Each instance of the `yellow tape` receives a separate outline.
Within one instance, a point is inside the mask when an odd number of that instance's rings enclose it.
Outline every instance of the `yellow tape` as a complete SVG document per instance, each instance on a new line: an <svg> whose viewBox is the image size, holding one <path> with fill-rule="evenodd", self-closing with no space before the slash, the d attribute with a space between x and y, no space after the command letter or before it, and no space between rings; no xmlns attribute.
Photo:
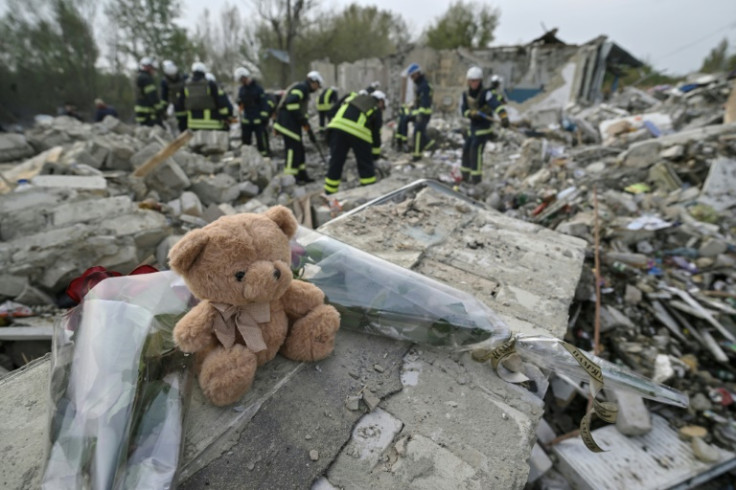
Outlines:
<svg viewBox="0 0 736 490"><path fill-rule="evenodd" d="M590 391L593 403L591 408L582 419L580 425L580 433L582 441L589 450L596 453L605 452L595 441L591 432L591 426L593 415L608 423L615 423L618 412L617 404L610 402L600 402L596 398L604 386L604 381L601 368L581 351L575 347L565 342L561 342L563 346L586 372L590 378ZM493 350L477 350L472 352L472 358L479 362L491 361L493 368L498 372L500 363L507 357L515 352L515 340L512 338Z"/></svg>

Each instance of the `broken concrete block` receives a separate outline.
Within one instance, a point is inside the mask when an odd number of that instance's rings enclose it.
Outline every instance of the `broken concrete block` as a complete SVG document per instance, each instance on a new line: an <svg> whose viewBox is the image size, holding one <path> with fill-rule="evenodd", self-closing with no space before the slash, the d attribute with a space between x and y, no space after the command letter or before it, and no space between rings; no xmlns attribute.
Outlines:
<svg viewBox="0 0 736 490"><path fill-rule="evenodd" d="M654 183L657 188L667 192L671 192L682 188L682 182L670 163L662 161L650 168L648 176L648 180Z"/></svg>
<svg viewBox="0 0 736 490"><path fill-rule="evenodd" d="M659 158L659 153L661 149L661 144L656 140L648 140L636 143L635 143L629 147L630 148L619 156L619 158L624 167L642 168L647 167L656 162Z"/></svg>
<svg viewBox="0 0 736 490"><path fill-rule="evenodd" d="M180 205L180 213L183 214L188 214L188 215L201 217L203 212L202 204L198 197L195 193L188 191L184 191L179 199Z"/></svg>
<svg viewBox="0 0 736 490"><path fill-rule="evenodd" d="M28 142L25 136L21 134L9 133L0 133L0 162L6 162L25 159L33 156L35 152L33 148Z"/></svg>
<svg viewBox="0 0 736 490"><path fill-rule="evenodd" d="M541 477L552 468L553 464L551 460L547 454L538 443L534 443L529 460L530 471L527 483L533 483Z"/></svg>
<svg viewBox="0 0 736 490"><path fill-rule="evenodd" d="M110 170L119 170L129 172L133 170L133 166L131 162L131 158L135 153L135 148L131 142L127 142L121 139L115 139L109 138L102 141L99 137L96 143L108 149L106 160L104 161L103 168Z"/></svg>
<svg viewBox="0 0 736 490"><path fill-rule="evenodd" d="M703 257L715 257L726 252L728 245L726 241L719 239L710 237L712 238L705 238L698 250L699 255Z"/></svg>
<svg viewBox="0 0 736 490"><path fill-rule="evenodd" d="M625 289L624 300L625 303L631 305L635 305L640 303L643 295L641 290L635 286L627 284Z"/></svg>
<svg viewBox="0 0 736 490"><path fill-rule="evenodd" d="M169 251L174 244L180 240L183 235L170 235L162 240L156 247L156 258L157 262L160 266L165 268L168 267L168 255Z"/></svg>
<svg viewBox="0 0 736 490"><path fill-rule="evenodd" d="M652 430L652 423L650 414L643 401L642 397L626 392L613 390L613 392L619 409L616 421L616 428L623 434L629 436L637 436L646 434Z"/></svg>
<svg viewBox="0 0 736 490"><path fill-rule="evenodd" d="M32 184L39 187L54 188L61 188L87 190L105 190L107 187L107 182L104 177L96 176L83 176L61 175L38 175L31 179Z"/></svg>
<svg viewBox="0 0 736 490"><path fill-rule="evenodd" d="M664 159L671 160L678 160L682 158L685 154L685 147L682 145L674 145L661 151L659 156Z"/></svg>
<svg viewBox="0 0 736 490"><path fill-rule="evenodd" d="M54 300L46 293L36 288L30 284L27 284L20 294L14 298L14 301L29 306L55 306L56 304Z"/></svg>
<svg viewBox="0 0 736 490"><path fill-rule="evenodd" d="M238 185L239 191L241 196L251 197L255 197L259 192L259 187L255 184L251 182L243 182Z"/></svg>
<svg viewBox="0 0 736 490"><path fill-rule="evenodd" d="M698 202L712 206L717 211L721 212L736 206L736 159L720 158L711 163L708 176L702 187L700 196Z"/></svg>
<svg viewBox="0 0 736 490"><path fill-rule="evenodd" d="M102 257L98 260L96 265L100 265L109 269L121 272L123 274L127 274L140 264L140 260L138 256L138 249L131 241L120 246L118 252L114 254Z"/></svg>
<svg viewBox="0 0 736 490"><path fill-rule="evenodd" d="M214 176L199 176L194 179L191 186L191 190L198 195L201 201L205 205L216 204L230 202L238 198L240 192L237 183L232 177L226 174L218 174Z"/></svg>
<svg viewBox="0 0 736 490"><path fill-rule="evenodd" d="M229 135L227 131L212 131L200 130L198 131L194 131L194 136L189 142L189 147L196 151L205 155L220 154L225 153L229 148Z"/></svg>
<svg viewBox="0 0 736 490"><path fill-rule="evenodd" d="M52 216L52 222L54 226L65 226L74 223L88 222L106 219L111 219L124 214L134 211L136 207L128 196L115 196L115 197L99 199L89 199L60 205L54 208Z"/></svg>
<svg viewBox="0 0 736 490"><path fill-rule="evenodd" d="M28 278L9 274L0 273L0 297L14 298L22 293L28 283Z"/></svg>
<svg viewBox="0 0 736 490"><path fill-rule="evenodd" d="M150 174L145 179L146 184L150 190L156 191L159 195L160 199L169 200L179 196L183 190L189 187L191 183L185 172L181 168L174 160L169 159L160 165Z"/></svg>
<svg viewBox="0 0 736 490"><path fill-rule="evenodd" d="M110 232L119 237L132 237L135 241L135 245L141 249L152 253L155 248L170 232L170 227L165 216L155 211L141 210L136 210L132 213L121 215L111 222L102 224L102 226L109 228Z"/></svg>
<svg viewBox="0 0 736 490"><path fill-rule="evenodd" d="M134 133L134 129L113 116L109 115L102 120L100 124L110 131L118 134L133 135Z"/></svg>

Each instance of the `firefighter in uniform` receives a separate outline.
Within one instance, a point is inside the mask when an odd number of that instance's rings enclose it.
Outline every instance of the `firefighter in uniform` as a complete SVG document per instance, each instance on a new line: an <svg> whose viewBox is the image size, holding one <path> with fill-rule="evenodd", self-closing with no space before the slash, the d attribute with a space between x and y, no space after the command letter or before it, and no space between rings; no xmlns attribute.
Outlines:
<svg viewBox="0 0 736 490"><path fill-rule="evenodd" d="M223 122L226 122L232 113L232 106L224 92L215 82L207 79L205 75L207 71L206 66L199 61L192 64L192 74L185 84L182 94L184 106L187 112L187 127L192 130L222 130L224 126Z"/></svg>
<svg viewBox="0 0 736 490"><path fill-rule="evenodd" d="M235 70L235 79L240 85L238 93L237 102L241 115L241 140L243 145L251 145L253 134L255 134L256 145L258 150L262 156L269 156L267 137L266 125L269 115L269 110L267 106L267 101L264 90L255 80L248 69L244 67L240 67Z"/></svg>
<svg viewBox="0 0 736 490"><path fill-rule="evenodd" d="M412 141L413 155L413 160L416 161L421 159L423 151L432 145L433 141L427 141L427 127L432 114L432 88L418 64L414 63L407 68L407 75L411 77L415 85L415 90L414 103L411 111L411 115L413 119L414 129Z"/></svg>
<svg viewBox="0 0 736 490"><path fill-rule="evenodd" d="M153 61L150 57L145 57L140 60L136 83L137 89L137 98L134 110L136 123L145 126L152 126L156 125L163 126L162 121L162 114L166 104L159 99L157 88L153 76L155 70Z"/></svg>
<svg viewBox="0 0 736 490"><path fill-rule="evenodd" d="M229 97L224 92L220 86L217 82L215 75L208 71L205 75L205 79L212 82L216 84L218 88L218 93L221 92L224 94L224 102L227 108L226 115L223 115L221 110L220 118L221 125L220 130L229 132L230 127L230 123L234 118L234 109Z"/></svg>
<svg viewBox="0 0 736 490"><path fill-rule="evenodd" d="M483 88L482 83L483 74L481 68L474 66L469 69L466 76L469 90L463 92L461 106L461 113L470 120L470 128L463 147L461 169L462 178L464 182L475 184L482 182L482 156L484 147L492 133L493 115L496 114L501 120L502 127L508 127L509 122L503 101L489 89Z"/></svg>
<svg viewBox="0 0 736 490"><path fill-rule="evenodd" d="M409 150L406 145L408 138L408 125L413 119L411 115L411 104L402 104L399 110L398 121L395 134L394 136L396 148L398 152L403 152Z"/></svg>
<svg viewBox="0 0 736 490"><path fill-rule="evenodd" d="M324 132L326 126L334 115L334 113L337 107L336 103L338 99L338 92L336 87L332 86L322 91L317 99L317 103L316 105L319 116L319 131Z"/></svg>
<svg viewBox="0 0 736 490"><path fill-rule="evenodd" d="M318 90L323 84L322 76L316 71L310 71L304 81L292 84L285 92L277 107L274 130L283 136L285 149L285 175L295 175L297 184L305 184L315 181L306 173L304 146L302 142L302 127L306 131L311 139L316 143L316 138L309 125L307 113L310 94Z"/></svg>
<svg viewBox="0 0 736 490"><path fill-rule="evenodd" d="M173 106L174 114L176 118L179 131L182 132L187 129L187 113L183 104L182 92L187 79L187 75L179 72L178 68L174 62L166 59L163 63L163 68L164 76L161 80L161 100L168 106L169 104Z"/></svg>
<svg viewBox="0 0 736 490"><path fill-rule="evenodd" d="M356 158L361 186L371 185L376 182L376 173L373 161L375 153L380 153L381 112L385 109L386 98L383 92L376 90L371 94L353 94L345 99L338 109L328 126L330 145L330 158L329 167L325 180L324 189L327 194L332 194L338 191L344 165L348 152L352 148Z"/></svg>

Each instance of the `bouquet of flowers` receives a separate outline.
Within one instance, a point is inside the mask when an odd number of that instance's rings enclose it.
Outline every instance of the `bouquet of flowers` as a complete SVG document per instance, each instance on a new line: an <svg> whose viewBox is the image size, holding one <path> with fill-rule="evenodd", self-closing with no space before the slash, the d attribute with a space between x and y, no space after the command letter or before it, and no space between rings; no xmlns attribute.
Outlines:
<svg viewBox="0 0 736 490"><path fill-rule="evenodd" d="M81 303L56 323L52 345L50 420L48 434L48 451L42 486L46 489L105 489L170 488L179 460L182 436L182 423L189 384L189 359L174 348L171 332L176 322L191 306L193 298L181 279L170 271L150 274L107 278L87 293Z"/></svg>

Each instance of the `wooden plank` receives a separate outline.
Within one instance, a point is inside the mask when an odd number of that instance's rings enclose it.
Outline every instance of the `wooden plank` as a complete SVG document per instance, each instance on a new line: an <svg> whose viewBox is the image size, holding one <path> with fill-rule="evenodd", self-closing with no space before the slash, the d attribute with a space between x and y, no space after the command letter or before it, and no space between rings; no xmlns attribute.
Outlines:
<svg viewBox="0 0 736 490"><path fill-rule="evenodd" d="M154 155L133 173L133 176L141 178L146 176L149 174L164 161L173 155L181 148L187 144L194 134L190 129L182 133L174 140Z"/></svg>

